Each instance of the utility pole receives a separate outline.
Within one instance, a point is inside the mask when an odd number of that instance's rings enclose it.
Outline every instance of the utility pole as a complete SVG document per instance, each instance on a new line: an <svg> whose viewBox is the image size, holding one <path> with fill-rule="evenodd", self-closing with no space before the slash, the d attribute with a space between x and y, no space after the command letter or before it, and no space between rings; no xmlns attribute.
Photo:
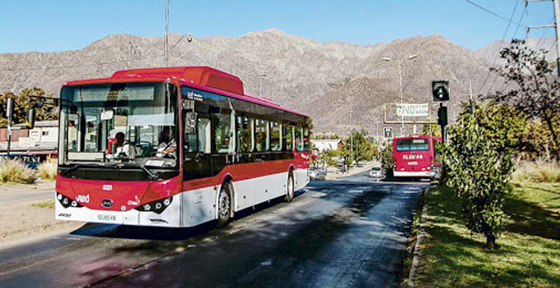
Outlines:
<svg viewBox="0 0 560 288"><path fill-rule="evenodd" d="M353 131L354 129L352 125L351 134L351 157L353 160ZM353 124L353 110L350 110L350 116L351 114L350 119Z"/></svg>
<svg viewBox="0 0 560 288"><path fill-rule="evenodd" d="M13 114L15 102L16 101L12 98L7 98L6 101L6 117L8 121L8 127L7 125L8 133L7 153L8 159L9 157L11 148L12 128Z"/></svg>
<svg viewBox="0 0 560 288"><path fill-rule="evenodd" d="M404 93L402 72L402 68L401 67L403 58L401 56L398 60L399 78L399 85L401 100L401 108L404 101ZM401 116L401 136L405 136L404 118L404 114L402 115ZM418 56L418 54L412 54L414 55L409 55L406 59L411 60ZM384 57L383 56L382 61L392 61L392 57Z"/></svg>
<svg viewBox="0 0 560 288"><path fill-rule="evenodd" d="M169 57L169 49L168 36L168 32L169 24L168 26L169 18L169 0L166 0L165 22L165 28L164 47L164 61L165 67L168 67Z"/></svg>
<svg viewBox="0 0 560 288"><path fill-rule="evenodd" d="M403 104L404 100L403 86L402 79L402 73L401 64L402 60L400 58L398 62L399 72L400 87L401 101L401 105ZM401 115L401 136L404 136L404 115L405 114ZM401 108L402 110L402 105Z"/></svg>
<svg viewBox="0 0 560 288"><path fill-rule="evenodd" d="M553 24L544 25L527 27L527 34L532 29L548 28L553 27L555 28L556 42L557 57L557 61L558 77L560 77L560 32L559 28L560 24L560 13L559 2L560 0L552 0L555 18L555 23ZM551 1L549 0L524 0L526 7L529 2L534 2Z"/></svg>
<svg viewBox="0 0 560 288"><path fill-rule="evenodd" d="M379 133L379 123L381 122L377 121L376 124L377 125L376 130L376 139L378 143L380 142Z"/></svg>

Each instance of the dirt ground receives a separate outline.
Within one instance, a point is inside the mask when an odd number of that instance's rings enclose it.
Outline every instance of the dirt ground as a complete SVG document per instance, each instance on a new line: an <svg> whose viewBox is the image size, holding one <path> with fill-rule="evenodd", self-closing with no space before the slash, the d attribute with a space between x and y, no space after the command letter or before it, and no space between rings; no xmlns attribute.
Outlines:
<svg viewBox="0 0 560 288"><path fill-rule="evenodd" d="M36 207L32 205L55 199L50 194L44 197L35 199L21 200L2 204L2 209L0 209L0 244L32 238L38 237L47 234L65 230L71 230L80 227L84 223L55 220L54 208L46 208ZM34 185L16 184L0 184L0 199L6 199L11 196L18 194L55 191L55 182L46 181L42 181Z"/></svg>

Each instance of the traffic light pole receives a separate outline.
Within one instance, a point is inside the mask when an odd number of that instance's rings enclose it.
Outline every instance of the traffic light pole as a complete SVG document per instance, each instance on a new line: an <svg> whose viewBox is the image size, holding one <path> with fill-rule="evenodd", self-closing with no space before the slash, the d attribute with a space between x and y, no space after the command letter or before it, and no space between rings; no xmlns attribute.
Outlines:
<svg viewBox="0 0 560 288"><path fill-rule="evenodd" d="M445 130L446 123L441 123L441 131L442 139L442 143L446 143L446 139ZM440 103L440 109L443 109L443 103Z"/></svg>

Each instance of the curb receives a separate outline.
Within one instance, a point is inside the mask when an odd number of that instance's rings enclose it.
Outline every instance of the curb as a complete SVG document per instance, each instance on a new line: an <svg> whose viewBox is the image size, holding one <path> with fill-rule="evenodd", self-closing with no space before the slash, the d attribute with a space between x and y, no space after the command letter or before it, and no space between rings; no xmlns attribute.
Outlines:
<svg viewBox="0 0 560 288"><path fill-rule="evenodd" d="M408 278L408 288L415 288L414 280L416 276L418 267L420 262L420 249L419 247L426 234L424 229L424 225L426 221L427 211L427 204L424 204L420 221L420 230L417 236L417 240L414 246L413 258ZM430 184L423 192L422 197L430 190L431 186Z"/></svg>

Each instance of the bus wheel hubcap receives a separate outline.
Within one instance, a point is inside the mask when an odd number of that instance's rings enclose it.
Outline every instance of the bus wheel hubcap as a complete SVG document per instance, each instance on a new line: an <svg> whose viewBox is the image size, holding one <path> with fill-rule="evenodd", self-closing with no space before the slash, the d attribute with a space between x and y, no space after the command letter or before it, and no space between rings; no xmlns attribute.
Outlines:
<svg viewBox="0 0 560 288"><path fill-rule="evenodd" d="M228 216L229 212L230 201L229 198L228 194L224 191L223 190L220 192L219 205L219 218L225 218Z"/></svg>

